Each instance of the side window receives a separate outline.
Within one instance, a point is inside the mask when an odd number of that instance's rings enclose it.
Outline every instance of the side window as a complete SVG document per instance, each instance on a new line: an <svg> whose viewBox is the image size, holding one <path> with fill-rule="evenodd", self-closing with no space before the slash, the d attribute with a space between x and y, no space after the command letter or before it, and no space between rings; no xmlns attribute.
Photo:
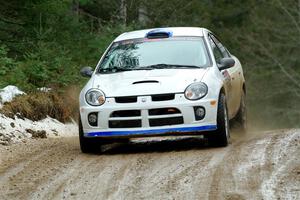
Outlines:
<svg viewBox="0 0 300 200"><path fill-rule="evenodd" d="M223 57L224 59L224 57L221 51L217 45L216 44L211 37L211 35L209 35L209 42L212 48L215 59L217 63L220 63L220 61Z"/></svg>
<svg viewBox="0 0 300 200"><path fill-rule="evenodd" d="M224 58L225 57L230 57L230 56L227 50L217 38L213 35L211 35L211 37L212 39L220 50Z"/></svg>

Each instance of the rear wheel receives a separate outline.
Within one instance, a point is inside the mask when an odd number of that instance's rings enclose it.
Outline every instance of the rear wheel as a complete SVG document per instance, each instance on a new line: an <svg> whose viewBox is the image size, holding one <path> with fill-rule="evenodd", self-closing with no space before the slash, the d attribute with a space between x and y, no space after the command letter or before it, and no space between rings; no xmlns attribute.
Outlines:
<svg viewBox="0 0 300 200"><path fill-rule="evenodd" d="M217 130L213 132L207 133L206 138L207 138L210 145L218 147L224 147L228 145L230 137L229 122L228 114L227 109L226 99L224 94L222 92L219 97L218 105L217 118Z"/></svg>
<svg viewBox="0 0 300 200"><path fill-rule="evenodd" d="M246 98L245 92L243 90L241 97L241 101L239 110L234 120L234 123L239 132L246 133L247 129L247 121Z"/></svg>
<svg viewBox="0 0 300 200"><path fill-rule="evenodd" d="M83 129L82 124L80 117L79 118L78 124L79 128L79 139L81 151L84 153L92 153L101 152L101 142L96 139L98 138L90 138L84 137Z"/></svg>

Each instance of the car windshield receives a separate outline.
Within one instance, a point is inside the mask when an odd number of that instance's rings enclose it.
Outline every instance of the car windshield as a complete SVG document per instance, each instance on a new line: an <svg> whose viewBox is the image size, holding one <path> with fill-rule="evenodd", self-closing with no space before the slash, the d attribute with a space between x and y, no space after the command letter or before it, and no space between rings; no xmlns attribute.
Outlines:
<svg viewBox="0 0 300 200"><path fill-rule="evenodd" d="M209 61L205 45L202 37L172 37L174 38L154 39L140 39L126 40L113 43L111 47L103 59L98 68L98 73L112 73L125 71L138 70L168 69L179 68L200 68L209 66Z"/></svg>

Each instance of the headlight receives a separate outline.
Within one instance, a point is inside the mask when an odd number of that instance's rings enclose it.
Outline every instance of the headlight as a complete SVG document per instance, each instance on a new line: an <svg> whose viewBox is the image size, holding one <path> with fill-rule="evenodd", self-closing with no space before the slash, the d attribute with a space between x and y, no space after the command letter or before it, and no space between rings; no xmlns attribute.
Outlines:
<svg viewBox="0 0 300 200"><path fill-rule="evenodd" d="M104 104L105 100L105 96L103 92L97 89L90 89L86 94L85 96L87 103L93 106L99 106L103 104Z"/></svg>
<svg viewBox="0 0 300 200"><path fill-rule="evenodd" d="M190 100L198 100L205 96L207 93L208 92L208 88L206 84L201 82L196 82L198 83L193 83L188 86L185 91L185 97Z"/></svg>

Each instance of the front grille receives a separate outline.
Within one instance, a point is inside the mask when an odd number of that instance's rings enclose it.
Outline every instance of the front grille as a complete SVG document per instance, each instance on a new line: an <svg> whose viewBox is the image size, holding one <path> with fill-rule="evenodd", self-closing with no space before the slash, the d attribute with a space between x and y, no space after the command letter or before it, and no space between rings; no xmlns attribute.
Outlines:
<svg viewBox="0 0 300 200"><path fill-rule="evenodd" d="M141 120L115 120L113 121L109 121L109 128L138 128L142 126L142 124Z"/></svg>
<svg viewBox="0 0 300 200"><path fill-rule="evenodd" d="M142 112L142 110L125 110L115 111L111 113L109 119L108 124L109 128L138 128L142 127L142 124L148 124L148 127L152 127L163 126L183 124L184 123L184 119L182 114L180 110L176 108L170 107L168 108L158 108L146 110Z"/></svg>
<svg viewBox="0 0 300 200"><path fill-rule="evenodd" d="M141 115L141 110L123 110L119 111L114 111L114 112L110 114L109 123L109 128L137 128L142 126Z"/></svg>
<svg viewBox="0 0 300 200"><path fill-rule="evenodd" d="M175 94L173 93L169 93L171 94L155 94L151 95L151 100L155 102L158 101L167 101L174 100L175 98ZM123 97L115 97L115 102L118 103L135 103L137 102L138 96L125 96Z"/></svg>
<svg viewBox="0 0 300 200"><path fill-rule="evenodd" d="M128 96L126 97L115 97L115 102L118 103L133 103L137 102L137 96Z"/></svg>
<svg viewBox="0 0 300 200"><path fill-rule="evenodd" d="M181 113L177 108L173 108L169 107L171 108L167 108L151 109L150 108L149 113L150 117L152 115L166 115L173 114L177 114Z"/></svg>
<svg viewBox="0 0 300 200"><path fill-rule="evenodd" d="M111 118L116 117L136 117L141 115L141 111L139 110L123 110L119 111L116 111L112 113L111 113L110 117L113 117Z"/></svg>
<svg viewBox="0 0 300 200"><path fill-rule="evenodd" d="M175 94L158 94L156 95L151 95L152 101L166 101L173 100L175 98Z"/></svg>
<svg viewBox="0 0 300 200"><path fill-rule="evenodd" d="M179 124L183 124L184 120L183 122L183 117L181 116L182 117L177 117L163 118L151 119L150 118L149 123L151 127L158 126L175 125Z"/></svg>
<svg viewBox="0 0 300 200"><path fill-rule="evenodd" d="M171 107L169 108L160 108L152 109L148 110L149 119L149 123L150 127L157 126L175 125L184 123L183 117L181 113L181 111L176 108Z"/></svg>

